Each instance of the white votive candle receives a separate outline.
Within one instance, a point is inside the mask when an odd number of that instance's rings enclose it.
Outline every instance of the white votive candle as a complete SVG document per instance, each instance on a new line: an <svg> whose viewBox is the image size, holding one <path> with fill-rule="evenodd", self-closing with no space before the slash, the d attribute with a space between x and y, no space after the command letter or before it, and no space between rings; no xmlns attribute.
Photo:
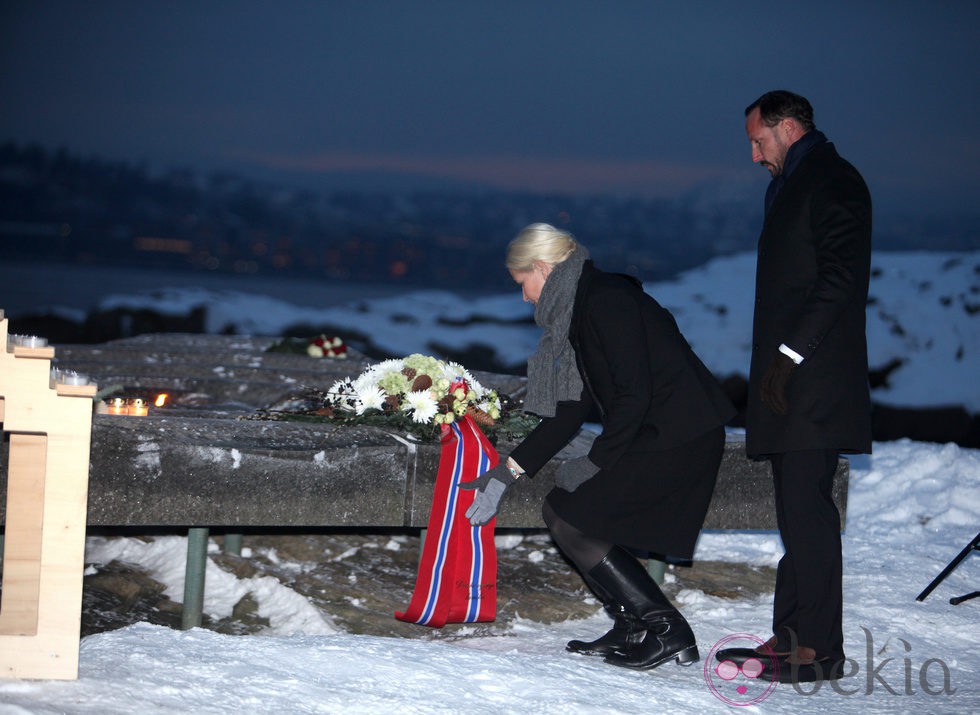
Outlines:
<svg viewBox="0 0 980 715"><path fill-rule="evenodd" d="M14 345L17 346L29 348L41 348L46 347L48 342L47 339L42 337L29 335L14 335L15 340Z"/></svg>
<svg viewBox="0 0 980 715"><path fill-rule="evenodd" d="M61 371L56 380L62 384L69 385L83 386L89 384L89 378L85 375L80 374L74 371L69 370L67 371Z"/></svg>

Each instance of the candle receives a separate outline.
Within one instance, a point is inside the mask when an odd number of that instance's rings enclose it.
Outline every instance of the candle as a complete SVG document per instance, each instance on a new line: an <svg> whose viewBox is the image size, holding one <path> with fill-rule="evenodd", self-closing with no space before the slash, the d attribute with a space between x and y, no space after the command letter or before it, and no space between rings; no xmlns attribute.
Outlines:
<svg viewBox="0 0 980 715"><path fill-rule="evenodd" d="M129 413L130 415L139 416L148 416L148 404L146 400L137 398L130 401Z"/></svg>
<svg viewBox="0 0 980 715"><path fill-rule="evenodd" d="M120 415L126 415L128 412L128 407L125 399L116 397L118 398L113 398L108 401L108 405L107 414Z"/></svg>
<svg viewBox="0 0 980 715"><path fill-rule="evenodd" d="M47 346L47 339L42 337L30 335L8 335L8 341L14 346L32 348L42 348Z"/></svg>
<svg viewBox="0 0 980 715"><path fill-rule="evenodd" d="M86 385L90 382L88 377L71 370L56 370L56 375L55 376L56 382L67 385Z"/></svg>

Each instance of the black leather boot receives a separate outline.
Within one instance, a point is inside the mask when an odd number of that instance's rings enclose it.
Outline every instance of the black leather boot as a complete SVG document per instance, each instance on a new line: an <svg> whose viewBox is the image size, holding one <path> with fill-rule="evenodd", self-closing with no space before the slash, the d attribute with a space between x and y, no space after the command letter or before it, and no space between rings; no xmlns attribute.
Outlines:
<svg viewBox="0 0 980 715"><path fill-rule="evenodd" d="M669 601L639 561L620 547L614 547L588 574L617 604L623 606L626 615L638 621L639 628L645 631L642 642L606 655L605 662L619 666L637 669L652 669L674 659L683 666L697 661L699 656L694 635L685 619Z"/></svg>
<svg viewBox="0 0 980 715"><path fill-rule="evenodd" d="M565 650L585 655L605 656L620 650L627 650L639 644L643 639L644 631L638 620L626 613L622 607L607 602L605 608L614 619L614 624L611 630L599 638L592 641L572 640L567 643Z"/></svg>

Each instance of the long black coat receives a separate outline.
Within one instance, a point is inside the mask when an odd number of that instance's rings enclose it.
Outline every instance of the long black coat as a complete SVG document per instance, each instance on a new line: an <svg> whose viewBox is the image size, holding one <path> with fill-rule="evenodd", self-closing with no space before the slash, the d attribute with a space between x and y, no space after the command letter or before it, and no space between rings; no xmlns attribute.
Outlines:
<svg viewBox="0 0 980 715"><path fill-rule="evenodd" d="M769 209L759 241L751 365L747 413L747 451L750 456L814 449L836 449L842 452L866 453L871 451L870 402L865 324L871 253L871 199L864 181L855 168L839 156L832 143L822 143L811 150L788 178ZM805 358L792 377L787 388L789 415L776 415L760 401L760 383L782 342Z"/></svg>
<svg viewBox="0 0 980 715"><path fill-rule="evenodd" d="M596 409L601 417L602 431L594 441L588 457L602 471L571 494L556 488L548 498L558 514L581 530L626 545L684 557L690 556L712 493L724 439L722 427L736 412L711 374L698 358L678 329L674 317L629 277L598 271L589 260L584 266L577 288L569 335L585 387L580 400L558 403L555 416L547 418L510 454L531 476L564 447ZM715 430L711 450L696 440Z"/></svg>

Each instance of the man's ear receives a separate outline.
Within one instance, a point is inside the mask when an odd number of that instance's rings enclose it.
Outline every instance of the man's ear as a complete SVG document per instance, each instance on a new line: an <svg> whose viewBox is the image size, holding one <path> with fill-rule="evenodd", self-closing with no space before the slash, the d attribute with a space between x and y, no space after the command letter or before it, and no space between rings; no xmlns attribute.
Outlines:
<svg viewBox="0 0 980 715"><path fill-rule="evenodd" d="M792 144L806 133L798 121L790 117L786 117L780 121L778 126L787 144Z"/></svg>

